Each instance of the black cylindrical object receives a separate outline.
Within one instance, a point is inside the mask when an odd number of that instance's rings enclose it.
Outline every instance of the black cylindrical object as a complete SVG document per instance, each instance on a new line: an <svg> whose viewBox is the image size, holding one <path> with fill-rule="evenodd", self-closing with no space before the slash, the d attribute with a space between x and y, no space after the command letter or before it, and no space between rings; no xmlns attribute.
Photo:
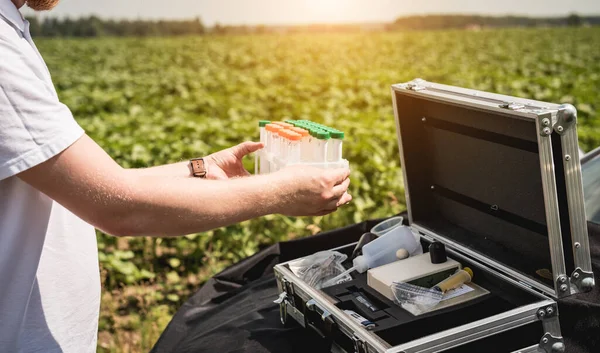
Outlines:
<svg viewBox="0 0 600 353"><path fill-rule="evenodd" d="M445 246L443 243L437 242L432 242L429 247L429 251L431 262L431 263L436 264L438 264L443 263L447 261L447 256Z"/></svg>

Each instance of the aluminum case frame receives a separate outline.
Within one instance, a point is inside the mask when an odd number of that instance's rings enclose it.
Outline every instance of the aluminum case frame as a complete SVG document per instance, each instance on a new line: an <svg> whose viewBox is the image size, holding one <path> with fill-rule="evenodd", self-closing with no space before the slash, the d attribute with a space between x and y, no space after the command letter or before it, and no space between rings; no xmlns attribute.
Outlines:
<svg viewBox="0 0 600 353"><path fill-rule="evenodd" d="M284 263L275 266L275 272L280 294L279 302L282 324L292 319L305 327L311 326L297 306L296 300L302 300L306 309L317 314L324 321L328 320L336 325L339 330L353 341L355 353L420 353L439 352L535 322L541 322L545 333L538 343L515 352L541 352L552 353L563 352L565 348L561 335L556 298L588 290L594 286L586 225L576 128L576 112L572 106L552 104L432 83L417 79L410 82L392 86L392 96L404 179L407 180L396 100L396 93L412 95L427 99L476 109L509 114L514 117L536 121L545 208L554 278L554 288L543 285L501 263L470 250L443 236L412 222L409 183L405 183L406 199L410 226L427 241L440 241L445 243L450 254L455 258L469 261L490 274L536 296L539 301L479 320L393 347L374 334L355 322L336 306L334 300L321 291L311 287L294 275ZM552 129L560 135L565 163L565 177L571 230L572 234L575 271L567 277L560 223L551 137Z"/></svg>
<svg viewBox="0 0 600 353"><path fill-rule="evenodd" d="M484 261L497 270L533 287L552 297L557 298L591 290L594 285L589 244L576 126L577 117L575 108L570 105L561 105L427 82L421 79L416 79L407 83L392 85L392 97L405 187L406 201L410 226L422 233L429 234L434 238L463 251L470 256ZM401 134L401 129L396 101L396 93L403 94L429 100L481 110L509 115L514 118L534 121L536 126L543 191L554 286L553 288L533 280L503 264L468 249L440 234L436 234L413 222L411 208L409 185L407 179ZM567 274L561 231L552 140L552 131L559 133L562 148L567 199L575 270L571 274Z"/></svg>

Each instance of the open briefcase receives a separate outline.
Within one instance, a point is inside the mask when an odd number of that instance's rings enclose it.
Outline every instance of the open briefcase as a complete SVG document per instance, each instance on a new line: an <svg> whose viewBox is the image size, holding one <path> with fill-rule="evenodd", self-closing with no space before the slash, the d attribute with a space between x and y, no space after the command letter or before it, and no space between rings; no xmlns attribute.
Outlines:
<svg viewBox="0 0 600 353"><path fill-rule="evenodd" d="M280 311L282 323L296 322L331 340L332 351L349 352L496 352L506 333L520 333L508 344L514 352L564 352L565 348L561 333L556 299L592 289L594 285L587 232L574 107L529 100L415 80L391 87L405 187L410 230L418 236L425 250L434 241L444 243L449 257L474 270L474 280L489 293L477 299L421 315L415 316L367 285L367 273L353 274L352 280L318 290L310 286L291 271L288 262L274 267L280 294ZM376 325L367 328L347 314L349 308ZM375 307L375 312L360 306L353 294L357 291ZM355 243L334 250L350 255Z"/></svg>

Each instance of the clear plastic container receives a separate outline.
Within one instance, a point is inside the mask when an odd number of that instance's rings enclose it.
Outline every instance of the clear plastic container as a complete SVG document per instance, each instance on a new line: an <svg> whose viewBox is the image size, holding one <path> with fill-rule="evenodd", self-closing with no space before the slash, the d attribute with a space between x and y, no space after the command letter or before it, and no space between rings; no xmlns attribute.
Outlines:
<svg viewBox="0 0 600 353"><path fill-rule="evenodd" d="M302 164L313 167L322 168L349 168L349 162L341 157L341 142L344 134L336 129L306 120L286 120L286 122L278 121L269 123L265 121L259 121L261 142L265 143L265 148L257 151L256 172L262 174L275 172L291 164ZM300 140L290 139L288 133L300 134ZM335 134L342 134L341 138ZM284 129L285 133L279 134Z"/></svg>
<svg viewBox="0 0 600 353"><path fill-rule="evenodd" d="M392 217L379 223L373 227L372 226L371 233L372 233L378 236L381 236L390 231L400 226L402 226L404 219L404 217L400 216L395 216L397 217Z"/></svg>

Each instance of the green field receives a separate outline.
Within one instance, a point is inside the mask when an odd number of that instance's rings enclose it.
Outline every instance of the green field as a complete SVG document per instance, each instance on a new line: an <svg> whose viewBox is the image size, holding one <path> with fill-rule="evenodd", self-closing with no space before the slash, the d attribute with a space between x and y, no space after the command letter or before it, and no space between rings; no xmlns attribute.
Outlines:
<svg viewBox="0 0 600 353"><path fill-rule="evenodd" d="M49 39L36 41L50 69L61 98L90 136L124 167L146 167L204 155L257 137L257 120L311 119L346 131L344 156L351 161L351 193L355 200L330 217L292 218L272 216L209 232L177 239L119 239L99 234L100 261L102 266L103 296L99 346L101 352L147 352L178 306L210 276L229 264L252 254L262 247L281 240L308 235L370 218L392 215L404 209L403 187L389 89L389 85L419 77L432 81L548 101L574 104L579 110L581 147L587 150L600 144L600 28L530 29L365 34L216 36L174 38L120 39L113 38L80 40ZM247 159L247 168L252 169L253 160Z"/></svg>

